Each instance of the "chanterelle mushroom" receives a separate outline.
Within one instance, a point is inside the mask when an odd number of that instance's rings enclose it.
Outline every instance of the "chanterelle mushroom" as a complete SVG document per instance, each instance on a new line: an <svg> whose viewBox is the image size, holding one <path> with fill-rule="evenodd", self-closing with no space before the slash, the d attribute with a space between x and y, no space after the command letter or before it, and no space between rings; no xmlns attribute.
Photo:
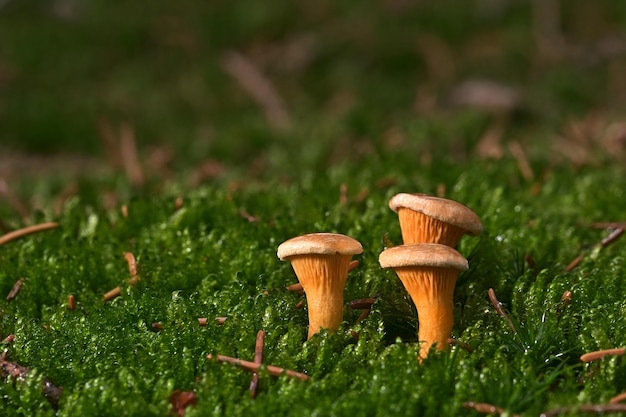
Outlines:
<svg viewBox="0 0 626 417"><path fill-rule="evenodd" d="M448 342L453 326L453 293L459 271L468 270L468 262L459 252L448 246L429 243L420 244L395 246L384 250L379 257L379 262L382 268L393 268L410 295L417 309L419 326L418 339L422 344L420 350L420 357L425 358L434 343L439 351L448 348Z"/></svg>
<svg viewBox="0 0 626 417"><path fill-rule="evenodd" d="M358 241L345 235L330 233L314 233L293 238L284 242L278 247L277 256L282 260L286 260L290 262L305 292L307 300L309 320L308 339L324 328L333 331L338 328L343 318L343 292L352 256L362 253L363 249Z"/></svg>
<svg viewBox="0 0 626 417"><path fill-rule="evenodd" d="M481 233L483 229L481 221L473 211L464 205L452 200L421 194L413 194L401 193L392 197L389 202L389 207L398 213L399 220L404 244L427 243L438 243L453 247L457 245L462 236L466 234L477 235Z"/></svg>

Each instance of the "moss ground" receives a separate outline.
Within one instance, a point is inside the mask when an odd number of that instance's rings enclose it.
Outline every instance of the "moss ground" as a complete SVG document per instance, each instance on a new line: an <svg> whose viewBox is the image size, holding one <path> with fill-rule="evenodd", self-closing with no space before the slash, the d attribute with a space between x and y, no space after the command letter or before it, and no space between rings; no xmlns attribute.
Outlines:
<svg viewBox="0 0 626 417"><path fill-rule="evenodd" d="M598 250L597 244L614 229L592 227L596 222L626 222L626 162L620 117L625 102L618 89L626 74L622 56L601 56L592 62L536 52L528 4L512 1L499 8L488 2L449 2L459 10L381 2L364 6L275 2L266 8L236 3L199 9L185 1L174 7L162 2L145 10L93 2L67 20L54 16L47 4L26 7L15 0L0 7L0 119L4 124L0 171L5 182L0 201L0 225L7 231L29 224L56 220L60 227L0 245L0 294L8 294L19 277L25 280L15 299L0 299L0 337L6 359L32 369L23 381L0 381L0 416L165 416L172 412L171 395L177 390L194 392L198 404L185 410L187 416L222 415L385 415L453 416L481 415L481 407L468 408L468 402L492 404L497 415L536 415L549 410L575 416L578 405L603 404L626 389L626 361L613 356L584 365L579 358L585 352L626 346L626 255L623 239ZM377 258L387 242L401 242L397 217L386 204L397 191L439 194L466 204L482 218L486 233L476 238L464 237L457 249L469 259L470 269L460 275L456 290L454 338L470 347L471 352L458 345L417 362L416 314L396 275L379 267ZM284 288L297 281L289 265L276 259L276 246L290 237L314 231L340 232L358 239L365 249L345 288L345 321L339 331L306 340L307 312L296 306L303 297ZM575 45L594 45L618 31L626 16L619 2L588 6L576 1L563 8L563 35ZM478 77L494 79L524 90L524 100L514 111L452 107L447 95L459 81ZM288 106L289 126L277 126L221 62L236 50L256 64ZM218 353L252 361L257 330L266 330L264 362L309 374L310 382L270 376L263 368L257 399L249 398L250 375L233 366L207 360L205 355ZM146 181L135 181L102 131L125 122L133 126ZM349 300L377 295L370 317L356 324L360 312L348 308ZM44 378L64 389L56 410L41 392ZM134 253L140 281L131 287L124 252ZM450 58L454 68L448 77L428 53ZM489 301L490 287L503 305L515 330ZM70 154L75 167L65 170L51 162ZM119 285L122 295L105 303L102 294ZM282 60L291 44L305 56ZM583 262L568 272L565 267L582 252ZM70 293L76 298L76 310L66 307ZM567 290L572 294L568 305L561 298ZM65 47L53 50L43 39ZM212 319L227 317L221 326Z"/></svg>

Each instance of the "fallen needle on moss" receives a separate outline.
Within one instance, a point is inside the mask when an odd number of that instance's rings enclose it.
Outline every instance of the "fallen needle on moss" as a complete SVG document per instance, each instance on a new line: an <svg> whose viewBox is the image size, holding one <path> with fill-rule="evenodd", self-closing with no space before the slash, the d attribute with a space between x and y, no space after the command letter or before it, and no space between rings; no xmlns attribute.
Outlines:
<svg viewBox="0 0 626 417"><path fill-rule="evenodd" d="M55 222L48 222L27 227L10 232L0 236L0 246L8 242L19 238L26 235L55 228L59 226L59 224Z"/></svg>
<svg viewBox="0 0 626 417"><path fill-rule="evenodd" d="M248 361L247 361L232 357L223 355L214 355L210 354L206 356L208 360L212 360L215 358L217 361L230 363L240 367L240 368L249 372L257 373L263 365ZM279 376L284 375L302 380L309 380L310 378L308 375L291 370L286 369L271 365L266 365L265 368L267 369L268 373L274 376Z"/></svg>
<svg viewBox="0 0 626 417"><path fill-rule="evenodd" d="M0 378L4 379L10 377L17 381L23 382L30 370L31 369L8 360L6 360L6 351L0 355ZM42 389L44 397L49 401L52 406L56 409L58 408L58 403L62 393L62 389L54 384L48 379L44 377L42 384Z"/></svg>
<svg viewBox="0 0 626 417"><path fill-rule="evenodd" d="M262 364L263 358L263 354L265 335L265 330L259 330L257 334L255 349L254 363L258 364ZM251 379L250 388L250 393L252 398L256 398L257 394L258 385L259 379L259 374L256 372L254 372Z"/></svg>
<svg viewBox="0 0 626 417"><path fill-rule="evenodd" d="M624 355L626 351L626 348L616 348L612 349L608 349L591 352L581 355L580 360L583 362L589 362L603 358L603 357L611 355L612 356Z"/></svg>

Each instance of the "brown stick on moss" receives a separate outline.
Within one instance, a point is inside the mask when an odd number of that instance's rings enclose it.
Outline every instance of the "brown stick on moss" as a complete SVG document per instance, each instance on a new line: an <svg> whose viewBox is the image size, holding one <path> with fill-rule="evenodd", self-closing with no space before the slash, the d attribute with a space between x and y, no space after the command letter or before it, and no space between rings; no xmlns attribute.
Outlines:
<svg viewBox="0 0 626 417"><path fill-rule="evenodd" d="M626 230L626 226L622 225L611 232L608 236L603 239L593 247L593 250L597 250L605 248L616 241L616 240L623 235ZM564 270L566 272L570 272L578 266L583 260L585 255L581 253L573 260L568 264Z"/></svg>
<svg viewBox="0 0 626 417"><path fill-rule="evenodd" d="M128 264L129 272L131 276L132 277L136 275L137 275L137 266L135 256L130 252L124 252L124 257L126 260Z"/></svg>
<svg viewBox="0 0 626 417"><path fill-rule="evenodd" d="M504 318L512 332L517 332L511 320L507 314L502 307L502 305L496 297L495 292L493 288L489 288L488 292L489 296L491 302L498 314Z"/></svg>
<svg viewBox="0 0 626 417"><path fill-rule="evenodd" d="M215 359L220 362L227 362L240 367L240 368L249 372L258 372L263 365L223 355L215 355ZM286 375L293 378L297 378L303 380L310 380L309 376L305 374L271 365L267 365L266 368L269 374L276 376ZM210 354L206 356L208 360L213 360L214 356Z"/></svg>
<svg viewBox="0 0 626 417"><path fill-rule="evenodd" d="M14 284L12 288L8 294L6 298L7 301L10 301L16 297L20 290L24 282L24 278L19 278Z"/></svg>
<svg viewBox="0 0 626 417"><path fill-rule="evenodd" d="M609 402L611 404L616 404L626 400L626 392L624 392L622 393L617 395L610 399Z"/></svg>
<svg viewBox="0 0 626 417"><path fill-rule="evenodd" d="M505 413L505 411L503 408L487 403L477 403L470 401L463 403L463 407L470 409L474 409L476 412L488 414L495 414L499 415ZM517 416L519 415L514 415Z"/></svg>
<svg viewBox="0 0 626 417"><path fill-rule="evenodd" d="M136 285L139 280L139 276L137 272L137 263L134 255L130 252L124 252L124 256L128 264L128 266L129 272L131 277L129 281L129 285Z"/></svg>
<svg viewBox="0 0 626 417"><path fill-rule="evenodd" d="M263 358L263 354L265 335L265 330L259 330L257 334L255 349L254 363L258 364L262 364ZM259 376L258 372L254 372L251 379L250 388L251 397L256 399L258 387Z"/></svg>
<svg viewBox="0 0 626 417"><path fill-rule="evenodd" d="M0 236L0 246L8 242L19 238L23 236L41 231L47 230L55 228L59 226L59 224L55 222L48 222L46 223L38 224L13 231Z"/></svg>
<svg viewBox="0 0 626 417"><path fill-rule="evenodd" d="M356 310L371 309L373 304L377 301L378 297L379 296L376 296L372 297L364 298L352 300L349 304L350 308Z"/></svg>
<svg viewBox="0 0 626 417"><path fill-rule="evenodd" d="M609 349L596 351L583 354L579 359L583 362L589 362L600 359L606 356L613 356L624 355L626 352L626 348L615 348L613 349Z"/></svg>
<svg viewBox="0 0 626 417"><path fill-rule="evenodd" d="M579 413L598 414L602 415L608 413L626 412L626 404L591 404L589 405L584 405L569 407L558 408L552 410L546 411L540 414L541 417L551 417L564 414L570 414L575 411Z"/></svg>
<svg viewBox="0 0 626 417"><path fill-rule="evenodd" d="M72 311L74 311L76 307L75 295L71 294L68 296L67 303L67 308Z"/></svg>
<svg viewBox="0 0 626 417"><path fill-rule="evenodd" d="M121 295L121 287L117 286L119 287L116 287L104 294L103 298L105 302L111 301L112 300Z"/></svg>
<svg viewBox="0 0 626 417"><path fill-rule="evenodd" d="M0 356L0 378L5 379L10 377L19 382L24 381L31 368L25 367L16 363L6 360L6 353L5 353ZM48 379L44 377L42 384L42 389L44 397L48 400L54 409L58 409L58 403L62 393L62 388L55 385Z"/></svg>

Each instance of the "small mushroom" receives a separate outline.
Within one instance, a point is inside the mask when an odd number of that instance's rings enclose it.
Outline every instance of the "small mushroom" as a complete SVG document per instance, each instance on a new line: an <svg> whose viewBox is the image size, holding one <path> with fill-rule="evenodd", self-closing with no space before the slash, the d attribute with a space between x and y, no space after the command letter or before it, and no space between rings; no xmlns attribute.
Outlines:
<svg viewBox="0 0 626 417"><path fill-rule="evenodd" d="M459 252L448 246L430 243L409 245L401 245L386 249L379 255L379 262L382 268L393 268L411 297L417 309L419 326L418 333L418 340L422 342L420 353L422 359L426 357L433 344L439 350L445 350L448 346L448 342L453 326L453 295L458 273L468 269L468 262Z"/></svg>
<svg viewBox="0 0 626 417"><path fill-rule="evenodd" d="M453 247L457 245L462 236L466 234L477 235L481 233L483 229L480 219L473 211L464 205L452 200L421 194L400 193L392 197L389 202L389 207L398 213L399 220L404 244L427 243L437 243Z"/></svg>
<svg viewBox="0 0 626 417"><path fill-rule="evenodd" d="M278 247L277 256L282 260L286 260L290 262L305 292L308 308L309 322L308 339L323 329L333 331L338 328L343 318L343 292L352 256L363 252L361 244L354 239L344 235L331 233L314 233L293 238L284 242Z"/></svg>

